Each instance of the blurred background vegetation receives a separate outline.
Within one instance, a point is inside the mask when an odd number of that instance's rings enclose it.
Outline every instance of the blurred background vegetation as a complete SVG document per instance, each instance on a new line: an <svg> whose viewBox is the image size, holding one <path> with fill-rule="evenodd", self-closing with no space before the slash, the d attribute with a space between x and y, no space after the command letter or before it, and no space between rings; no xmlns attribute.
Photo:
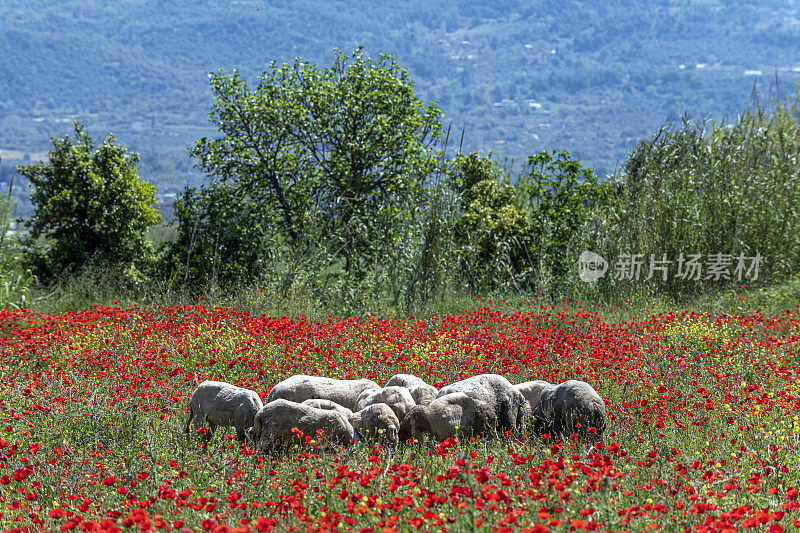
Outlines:
<svg viewBox="0 0 800 533"><path fill-rule="evenodd" d="M463 152L492 150L500 160L511 157L522 167L530 154L543 150L565 150L600 177L614 172L637 141L655 131L667 117L688 113L695 119L732 120L748 104L754 84L765 98L784 87L790 92L800 77L800 27L795 2L784 0L753 2L722 0L572 2L516 1L334 1L201 0L189 3L155 0L4 0L0 16L0 146L8 165L0 171L0 182L7 182L12 157L36 159L49 149L49 138L70 132L74 119L86 123L90 132L112 133L124 145L141 156L140 172L157 187L164 214L185 185L200 186L208 177L194 169L185 147L216 130L206 117L210 109L209 72L238 70L250 81L272 61L292 61L296 55L317 64L330 64L335 46L347 51L363 45L369 54L391 51L416 81L420 99L437 102L456 132L465 127ZM33 212L23 182L18 182L18 214Z"/></svg>
<svg viewBox="0 0 800 533"><path fill-rule="evenodd" d="M717 311L792 304L799 292L796 279L800 266L798 161L800 113L795 85L800 78L800 22L791 2L641 2L573 3L553 7L544 2L442 3L211 1L190 6L175 2L9 1L0 16L0 44L10 52L0 62L0 186L4 191L0 305L63 309L112 301L177 301L202 295L256 309L283 309L287 301L303 301L302 312L414 314L463 304L465 295L499 295L544 301L645 302L653 309L692 302ZM50 222L16 165L28 168L75 128L73 121L97 138L110 135L138 157L125 172L139 188L152 182L165 222L137 226L148 243L134 267L95 259L55 272L37 267L48 243L31 243L17 217L45 228ZM408 162L396 184L380 190L380 199L363 186L386 175L386 170L361 176L339 155L356 153L348 143L325 148L322 134L340 129L338 110L347 110L347 79L326 78L287 86L270 126L257 121L263 146L280 125L297 124L292 151L274 148L279 165L271 167L234 143L224 102L266 107L235 88L226 98L218 89L232 70L253 89L284 62L302 56L315 76L339 59L332 49L361 50L369 58L390 50L399 69L390 74L413 88L414 99L402 101L402 107L428 106L438 122L432 137L415 133L391 143ZM578 278L578 258L584 249L598 253L609 262L607 275L589 284ZM294 194L296 220L281 223L272 175ZM679 255L697 254L705 264L697 280L675 277ZM614 275L626 254L642 254L640 279ZM759 273L736 278L737 257L762 257ZM728 277L708 276L707 261L714 254L726 254ZM296 92L319 86L327 89L307 92L322 112L303 115ZM670 276L649 276L649 263L668 258ZM383 126L406 123L375 105ZM349 82L369 79L377 70L368 69ZM373 141L364 140L358 153L365 158ZM91 231L114 231L96 224Z"/></svg>

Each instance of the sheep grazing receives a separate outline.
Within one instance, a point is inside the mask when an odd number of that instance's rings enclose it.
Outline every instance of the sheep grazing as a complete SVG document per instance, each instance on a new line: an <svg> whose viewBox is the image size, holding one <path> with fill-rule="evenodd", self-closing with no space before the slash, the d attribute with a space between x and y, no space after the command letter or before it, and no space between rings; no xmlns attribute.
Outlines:
<svg viewBox="0 0 800 533"><path fill-rule="evenodd" d="M371 442L375 441L384 442L393 445L398 444L398 439L400 423L398 418L389 406L383 403L376 403L354 413L348 419L356 432L366 440Z"/></svg>
<svg viewBox="0 0 800 533"><path fill-rule="evenodd" d="M241 443L245 440L246 430L252 426L257 412L263 407L262 401L256 392L219 381L204 381L198 385L193 393L189 403L189 414L184 430L188 434L190 425L194 420L194 431L197 432L204 422L208 422L209 430L204 439L207 443L217 426L235 426L236 436Z"/></svg>
<svg viewBox="0 0 800 533"><path fill-rule="evenodd" d="M585 382L576 380L569 380L557 385L551 385L542 389L539 402L533 412L536 427L538 431L568 437L577 433L581 439L590 442L597 442L602 440L602 436L605 431L607 422L605 405L603 400L591 385ZM593 426L597 432L590 431Z"/></svg>
<svg viewBox="0 0 800 533"><path fill-rule="evenodd" d="M277 399L264 405L256 415L250 436L260 450L265 451L285 445L298 444L293 427L316 440L328 445L348 445L354 441L356 434L353 427L340 411L333 409L319 409L283 399ZM318 430L324 431L321 435Z"/></svg>
<svg viewBox="0 0 800 533"><path fill-rule="evenodd" d="M430 435L441 442L449 437L486 435L493 429L496 419L495 412L491 405L479 399L462 392L456 392L450 394L442 395L429 404L414 407L400 423L399 437L400 443L406 443L410 438L419 439L426 435Z"/></svg>
<svg viewBox="0 0 800 533"><path fill-rule="evenodd" d="M309 399L320 399L329 400L342 406L352 411L359 396L364 390L381 388L378 384L368 379L350 380L341 380L318 376L294 375L275 385L268 395L266 403L270 403L278 399L283 399L294 402L299 403Z"/></svg>
<svg viewBox="0 0 800 533"><path fill-rule="evenodd" d="M334 410L342 413L346 418L351 416L353 413L353 411L338 404L329 400L313 399L302 401L300 405L305 405L311 407L319 409L328 410Z"/></svg>
<svg viewBox="0 0 800 533"><path fill-rule="evenodd" d="M436 397L438 390L433 386L428 384L419 377L409 374L396 374L389 379L385 387L396 386L403 387L409 390L413 399L417 405L426 405L432 402Z"/></svg>
<svg viewBox="0 0 800 533"><path fill-rule="evenodd" d="M391 386L380 389L369 389L362 392L359 396L354 407L353 411L359 411L373 404L382 403L388 405L397 416L398 420L402 420L406 415L416 404L411 394L407 389L402 387Z"/></svg>
<svg viewBox="0 0 800 533"><path fill-rule="evenodd" d="M520 391L527 401L524 408L526 418L530 417L538 405L540 400L541 392L547 387L552 385L549 382L541 380L534 380L521 383L513 386L516 390Z"/></svg>
<svg viewBox="0 0 800 533"><path fill-rule="evenodd" d="M456 392L462 392L488 403L493 409L498 420L500 427L506 430L521 430L525 414L524 410L527 402L522 393L514 388L512 384L504 377L496 374L479 374L454 383L439 390L437 398Z"/></svg>

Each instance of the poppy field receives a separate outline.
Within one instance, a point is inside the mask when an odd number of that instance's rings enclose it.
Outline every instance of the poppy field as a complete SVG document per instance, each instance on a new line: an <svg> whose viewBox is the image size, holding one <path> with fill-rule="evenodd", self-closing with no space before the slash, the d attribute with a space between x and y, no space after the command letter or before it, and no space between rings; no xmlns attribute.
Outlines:
<svg viewBox="0 0 800 533"><path fill-rule="evenodd" d="M518 312L486 302L485 307L455 315L390 319L367 316L312 321L306 318L254 316L233 308L201 304L137 308L101 307L58 315L19 311L0 311L0 528L4 531L144 531L517 531L722 531L738 529L778 532L800 527L799 378L800 314L713 317L691 313L664 313L630 321L611 322L592 307L555 308L531 303ZM574 378L590 383L606 401L609 422L604 441L593 448L576 441L507 434L490 439L449 440L395 448L360 444L332 451L319 446L319 435L297 435L297 445L289 455L261 454L235 440L232 428L220 428L206 447L182 432L193 387L209 378L256 390L264 399L274 384L295 373L347 379L366 377L382 384L395 373L412 373L439 387L475 374L499 373L515 383L539 378L554 383Z"/></svg>

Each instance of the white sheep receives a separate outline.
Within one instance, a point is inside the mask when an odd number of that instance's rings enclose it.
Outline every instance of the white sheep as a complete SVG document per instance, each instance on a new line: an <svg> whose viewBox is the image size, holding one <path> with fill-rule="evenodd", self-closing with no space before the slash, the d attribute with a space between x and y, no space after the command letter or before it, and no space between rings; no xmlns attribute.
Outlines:
<svg viewBox="0 0 800 533"><path fill-rule="evenodd" d="M539 403L542 390L551 385L549 382L542 380L533 380L514 385L513 386L516 390L520 391L527 401L524 407L526 418L532 416L533 411L535 410Z"/></svg>
<svg viewBox="0 0 800 533"><path fill-rule="evenodd" d="M204 381L198 385L193 393L189 403L189 413L184 430L188 434L190 425L194 420L194 431L197 432L204 422L208 421L209 429L204 439L207 443L217 426L235 426L236 436L239 441L244 441L247 429L251 427L257 412L262 408L263 404L258 394L252 390L241 388L221 381Z"/></svg>
<svg viewBox="0 0 800 533"><path fill-rule="evenodd" d="M353 413L353 411L336 403L329 400L317 399L309 399L302 402L301 401L301 405L305 405L319 409L331 410L335 410L340 412L346 417L350 417Z"/></svg>
<svg viewBox="0 0 800 533"><path fill-rule="evenodd" d="M369 389L362 392L359 396L355 404L353 411L359 411L373 404L382 403L388 405L397 416L398 420L402 420L406 415L416 404L408 389L402 387L390 386L379 389Z"/></svg>
<svg viewBox="0 0 800 533"><path fill-rule="evenodd" d="M332 409L319 409L283 399L277 399L264 405L256 414L252 430L249 435L260 450L266 451L282 445L293 444L298 444L297 436L292 432L293 428L297 428L305 436L309 436L325 445L348 445L355 440L356 434L353 427L340 411Z"/></svg>
<svg viewBox="0 0 800 533"><path fill-rule="evenodd" d="M400 423L399 437L400 443L406 443L411 438L420 439L425 435L430 435L440 441L444 441L447 437L488 435L493 429L496 419L494 410L488 403L462 392L457 392L437 397L431 404L414 407Z"/></svg>
<svg viewBox="0 0 800 533"><path fill-rule="evenodd" d="M352 410L358 397L364 390L381 388L378 384L368 379L350 380L342 380L318 376L294 375L276 384L270 392L265 403L269 403L278 399L283 399L298 403L311 399L322 399L329 400L342 406Z"/></svg>
<svg viewBox="0 0 800 533"><path fill-rule="evenodd" d="M426 405L432 402L436 397L438 390L433 386L428 384L420 378L411 374L396 374L389 379L385 386L387 387L394 386L399 386L408 389L417 405Z"/></svg>
<svg viewBox="0 0 800 533"><path fill-rule="evenodd" d="M554 436L560 435L566 438L577 433L581 439L591 442L601 441L606 428L607 421L605 403L592 386L585 382L576 380L569 380L559 384L547 386L541 390L540 399L533 413L535 424L539 432L547 432ZM596 432L589 431L593 427Z"/></svg>
<svg viewBox="0 0 800 533"><path fill-rule="evenodd" d="M511 383L503 376L496 374L480 374L458 381L439 390L437 398L441 397L454 392L462 392L486 402L493 408L500 427L506 430L521 430L525 414L524 410L527 402L521 392L515 389Z"/></svg>
<svg viewBox="0 0 800 533"><path fill-rule="evenodd" d="M356 432L364 439L368 441L383 441L395 446L398 442L398 438L400 422L392 409L387 405L383 403L375 403L363 409L351 414L348 420L351 424Z"/></svg>

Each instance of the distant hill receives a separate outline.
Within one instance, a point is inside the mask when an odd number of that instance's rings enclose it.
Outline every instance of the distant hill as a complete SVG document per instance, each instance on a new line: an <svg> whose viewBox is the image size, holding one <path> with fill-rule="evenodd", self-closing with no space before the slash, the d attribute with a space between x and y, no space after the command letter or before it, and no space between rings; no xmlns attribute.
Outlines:
<svg viewBox="0 0 800 533"><path fill-rule="evenodd" d="M438 101L456 132L465 127L464 148L522 160L529 154L544 149L566 149L602 174L612 172L635 141L657 129L670 116L732 118L748 104L755 83L763 99L778 89L791 94L800 78L800 1L760 1L757 6L740 1L625 1L587 2L414 0L403 2L352 0L215 0L184 2L173 0L4 0L0 17L0 151L38 152L49 149L49 137L69 132L73 118L85 121L91 134L99 138L109 132L142 156L141 173L167 195L204 179L194 171L185 149L201 136L215 134L206 117L211 102L207 72L238 68L251 80L270 62L290 60L298 55L320 64L330 63L334 46L347 51L361 44L371 53L392 52L414 77L422 99ZM5 155L0 181L7 181L11 156Z"/></svg>

